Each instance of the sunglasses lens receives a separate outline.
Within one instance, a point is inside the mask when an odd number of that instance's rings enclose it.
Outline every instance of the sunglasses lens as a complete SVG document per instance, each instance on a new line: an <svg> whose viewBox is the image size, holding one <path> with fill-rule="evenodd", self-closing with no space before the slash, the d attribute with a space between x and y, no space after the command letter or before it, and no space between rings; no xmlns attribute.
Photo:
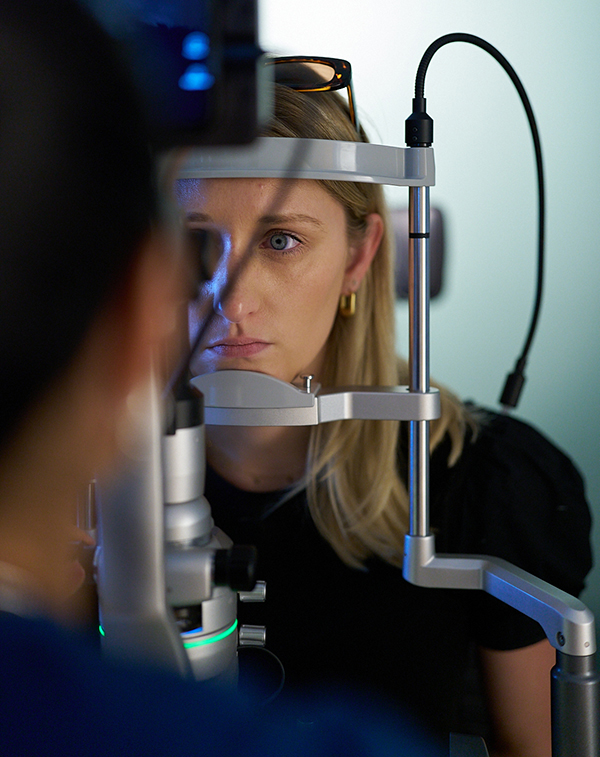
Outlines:
<svg viewBox="0 0 600 757"><path fill-rule="evenodd" d="M274 67L274 82L300 92L321 92L336 91L347 87L350 118L357 132L359 128L351 82L351 68L348 62L340 59L318 60L307 58L283 58L267 60L266 65Z"/></svg>
<svg viewBox="0 0 600 757"><path fill-rule="evenodd" d="M275 65L275 79L276 83L298 90L318 88L322 87L330 83L335 77L335 72L332 66L324 63L310 62L280 62Z"/></svg>

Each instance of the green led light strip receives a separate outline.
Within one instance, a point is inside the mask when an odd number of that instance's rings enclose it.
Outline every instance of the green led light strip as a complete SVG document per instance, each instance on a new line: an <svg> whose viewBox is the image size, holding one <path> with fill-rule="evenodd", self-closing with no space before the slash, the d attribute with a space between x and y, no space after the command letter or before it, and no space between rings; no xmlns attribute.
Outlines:
<svg viewBox="0 0 600 757"><path fill-rule="evenodd" d="M195 641L183 642L185 648L192 648L216 642L221 640L229 636L236 630L238 623L237 618L229 629L227 629L223 632L214 637L206 638Z"/></svg>
<svg viewBox="0 0 600 757"><path fill-rule="evenodd" d="M232 626L216 636L195 641L183 642L185 648L192 648L216 642L221 640L232 634L236 630L238 623L237 618L232 625ZM102 636L105 637L105 632L101 624L99 626L99 631Z"/></svg>

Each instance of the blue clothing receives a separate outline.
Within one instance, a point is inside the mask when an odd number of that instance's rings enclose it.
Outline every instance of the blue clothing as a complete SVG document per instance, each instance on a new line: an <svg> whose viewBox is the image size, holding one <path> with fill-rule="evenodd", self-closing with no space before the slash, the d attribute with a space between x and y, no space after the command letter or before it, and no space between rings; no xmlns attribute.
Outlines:
<svg viewBox="0 0 600 757"><path fill-rule="evenodd" d="M47 620L22 618L7 612L0 612L0 754L4 757L171 757L205 756L232 757L324 757L337 754L346 757L396 757L400 755L441 755L436 746L427 744L419 732L407 723L398 726L370 705L348 697L337 700L316 696L303 703L319 717L310 719L310 726L299 726L289 708L259 710L213 686L187 682L156 671L119 667L108 664L77 635L67 632Z"/></svg>

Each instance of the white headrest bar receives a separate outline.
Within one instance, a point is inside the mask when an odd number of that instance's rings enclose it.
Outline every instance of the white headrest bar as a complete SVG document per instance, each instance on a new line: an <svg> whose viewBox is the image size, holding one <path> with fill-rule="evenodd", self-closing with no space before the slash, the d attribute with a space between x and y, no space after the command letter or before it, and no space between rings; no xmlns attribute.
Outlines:
<svg viewBox="0 0 600 757"><path fill-rule="evenodd" d="M259 139L247 146L196 148L190 151L178 174L178 178L275 178L283 176L296 179L328 179L402 186L434 186L435 180L433 148L403 148L358 142L267 137Z"/></svg>

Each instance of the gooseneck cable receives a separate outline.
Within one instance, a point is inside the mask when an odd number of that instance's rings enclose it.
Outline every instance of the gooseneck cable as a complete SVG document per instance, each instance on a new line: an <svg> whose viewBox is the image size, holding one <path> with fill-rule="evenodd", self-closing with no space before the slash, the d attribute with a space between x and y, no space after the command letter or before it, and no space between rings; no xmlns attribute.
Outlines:
<svg viewBox="0 0 600 757"><path fill-rule="evenodd" d="M513 372L508 375L499 401L505 409L516 407L525 379L524 372L527 359L538 323L542 299L544 271L545 229L545 186L541 143L535 117L527 94L516 72L507 60L494 46L477 36L465 33L452 33L439 38L428 47L422 58L417 71L413 104L413 114L406 122L406 136L407 144L415 146L431 146L433 139L433 122L426 113L424 90L425 76L432 57L441 47L453 42L463 42L475 45L486 51L500 63L517 89L525 110L530 127L534 146L537 172L538 204L538 234L537 277L535 300L529 328L522 351L516 362Z"/></svg>

